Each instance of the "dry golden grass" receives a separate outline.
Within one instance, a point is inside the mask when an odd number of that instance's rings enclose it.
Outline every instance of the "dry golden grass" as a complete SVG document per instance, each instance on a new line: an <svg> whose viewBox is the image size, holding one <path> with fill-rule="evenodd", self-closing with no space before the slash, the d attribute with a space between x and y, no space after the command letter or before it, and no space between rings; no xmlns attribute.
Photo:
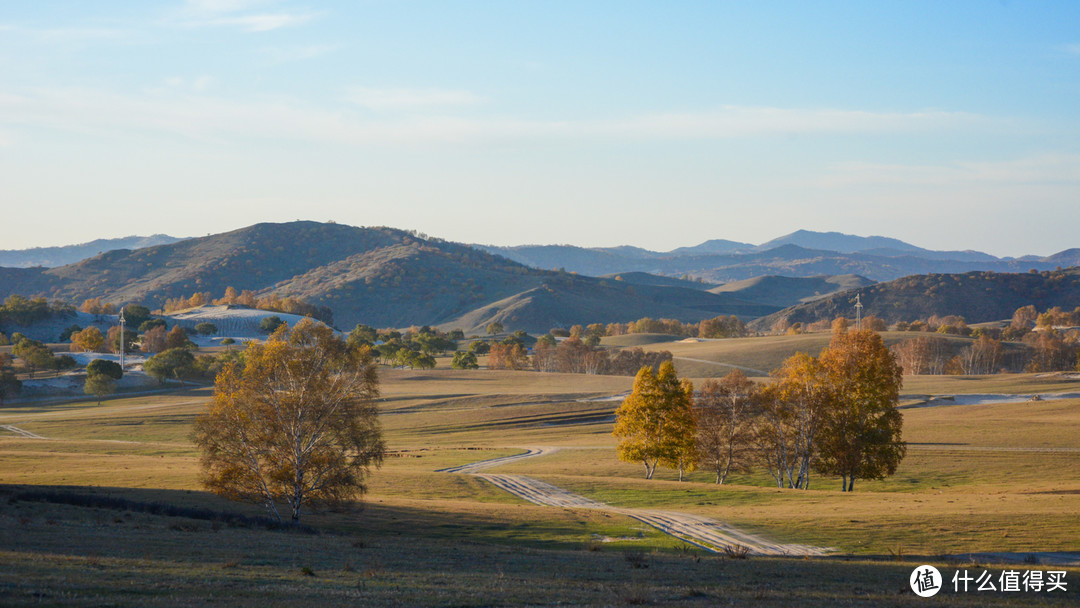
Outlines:
<svg viewBox="0 0 1080 608"><path fill-rule="evenodd" d="M817 478L811 491L776 490L762 473L735 475L729 485L717 488L708 472L695 472L682 484L668 470L645 482L640 466L617 461L609 419L619 402L594 400L627 392L633 379L519 372L384 370L382 418L391 454L371 479L364 511L314 513L307 522L332 533L315 537L231 528L161 516L15 501L0 510L0 551L8 571L0 575L0 604L172 605L198 602L208 585L228 590L231 605L358 602L421 605L550 603L601 605L645 602L711 606L722 600L766 605L905 604L917 598L895 595L905 585L911 565L807 561L696 562L702 556L677 550L681 543L622 516L533 506L471 476L436 473L438 469L514 453L522 446L563 446L563 451L499 469L531 475L615 505L671 509L704 514L783 541L835 547L844 552L885 555L898 549L913 556L989 551L1075 550L1080 544L1075 515L1080 509L1080 401L905 409L905 434L910 452L894 478L858 484L856 493L840 493L838 480ZM210 394L206 388L178 393L88 403L10 408L0 411L0 421L50 438L38 441L0 434L0 484L50 486L257 515L259 507L229 503L199 490L197 452L189 438L191 421ZM1068 386L1069 380L1020 375L986 380L955 378L920 379L917 388L927 393L968 392L1036 392L1029 387ZM609 549L645 551L649 576L644 576ZM1013 597L951 596L957 606L1014 601ZM782 585L762 586L759 577L785 577ZM318 576L303 575L305 565Z"/></svg>
<svg viewBox="0 0 1080 608"><path fill-rule="evenodd" d="M416 527L427 522L421 514L373 505L361 520L363 528L335 534L305 535L210 524L206 521L10 500L0 494L8 507L0 512L0 529L6 530L0 550L0 598L5 606L165 606L217 604L233 606L362 605L440 606L535 605L621 606L634 605L713 606L723 604L766 606L923 606L927 602L905 591L912 564L860 561L763 559L724 560L688 552L593 551L608 544L599 539L575 549L538 549L459 539L460 532L484 533L466 519L456 531L447 516L432 515L448 526L441 531ZM1021 605L1073 606L1075 597L1064 594L991 595L970 593L947 595L949 606ZM945 574L965 565L935 561ZM479 523L493 528L498 519ZM1001 569L989 568L995 578Z"/></svg>
<svg viewBox="0 0 1080 608"><path fill-rule="evenodd" d="M703 378L722 376L733 369L725 364L747 368L750 375L764 375L780 366L783 360L798 352L804 352L815 356L830 342L831 334L824 332L807 334L767 336L684 342L674 336L655 334L637 334L604 338L602 344L606 346L639 346L647 350L669 350L675 358L676 369L681 376ZM883 332L883 338L888 345L914 337L928 335L914 332ZM933 334L946 340L960 344L971 343L971 338Z"/></svg>

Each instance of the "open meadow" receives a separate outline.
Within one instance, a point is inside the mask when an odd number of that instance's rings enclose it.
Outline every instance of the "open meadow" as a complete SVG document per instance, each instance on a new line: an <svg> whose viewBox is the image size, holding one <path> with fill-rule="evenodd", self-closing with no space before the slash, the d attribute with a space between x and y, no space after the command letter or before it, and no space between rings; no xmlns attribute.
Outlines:
<svg viewBox="0 0 1080 608"><path fill-rule="evenodd" d="M936 563L948 577L957 567L981 571L987 563L1028 560L1024 568L1067 569L1069 593L941 594L948 605L1073 604L1080 568L1048 565L1056 552L1080 551L1080 400L904 408L908 454L896 475L883 481L861 481L854 493L841 493L839 479L814 478L808 491L778 490L764 473L736 474L722 488L704 471L678 483L675 471L660 469L655 480L644 481L641 465L618 462L611 433L613 412L633 382L625 377L486 371L381 369L381 414L390 456L372 477L362 509L317 513L305 519L310 533L267 529L254 519L264 514L259 507L226 501L200 489L198 453L190 438L192 423L211 394L209 387L92 402L11 405L0 411L0 431L0 560L0 603L7 605L183 605L203 603L210 595L227 596L229 605L363 604L428 605L509 605L566 603L580 605L917 605L926 601L911 594L906 579L917 563ZM725 559L619 513L533 505L473 475L436 472L445 468L513 454L538 445L560 450L491 469L493 473L526 475L615 507L659 509L706 516L776 541L831 548L830 557ZM1080 382L1061 376L1024 375L987 378L941 377L907 378L905 392L917 397L969 393L1039 393L1080 391ZM693 358L721 361L730 345L706 341Z"/></svg>

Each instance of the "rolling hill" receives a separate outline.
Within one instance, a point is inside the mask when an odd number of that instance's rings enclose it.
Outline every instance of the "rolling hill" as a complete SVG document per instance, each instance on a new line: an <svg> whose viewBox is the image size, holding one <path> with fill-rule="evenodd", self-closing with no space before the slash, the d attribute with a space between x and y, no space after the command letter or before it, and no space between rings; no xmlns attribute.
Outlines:
<svg viewBox="0 0 1080 608"><path fill-rule="evenodd" d="M847 275L810 277L763 276L725 284L708 290L713 293L727 293L735 296L742 300L773 306L785 307L826 297L836 292L865 287L874 282L858 275Z"/></svg>
<svg viewBox="0 0 1080 608"><path fill-rule="evenodd" d="M613 274L602 277L621 281L636 285L666 286L683 287L691 289L708 290L716 286L713 284L702 281L671 277L640 272L630 272L626 273Z"/></svg>
<svg viewBox="0 0 1080 608"><path fill-rule="evenodd" d="M814 301L793 306L754 321L750 326L760 330L767 329L780 319L805 323L854 315L853 303L856 292L861 296L865 315L875 315L890 323L927 318L932 315L961 315L970 324L1010 318L1017 308L1031 304L1041 311L1057 305L1070 310L1080 305L1080 268L1070 268L1065 270L1020 273L973 272L958 274L932 274L906 277L853 290L841 292Z"/></svg>
<svg viewBox="0 0 1080 608"><path fill-rule="evenodd" d="M721 315L735 315L752 318L773 311L776 307L746 302L726 294L712 294L706 291L682 287L635 285L613 280L602 280L566 275L546 281L537 287L481 307L443 324L446 328L459 327L469 331L480 331L491 322L498 321L505 326L541 332L553 327L566 327L590 318L598 322L608 319L672 318L692 322Z"/></svg>
<svg viewBox="0 0 1080 608"><path fill-rule="evenodd" d="M281 224L259 224L239 230L141 249L112 251L59 268L0 269L0 298L11 294L42 295L77 303L86 298L99 296L109 303L142 303L155 309L168 299L205 291L218 298L228 286L265 295L292 296L333 309L337 326L347 328L359 322L381 327L421 324L473 323L469 329L486 323L485 319L502 319L508 328L547 331L555 320L559 324L628 321L645 316L668 316L691 322L725 313L756 317L780 308L744 302L733 296L680 287L637 285L627 282L532 268L462 244L418 237L415 233L388 228L364 228L312 222L293 222ZM506 314L503 301L513 301L514 315Z"/></svg>
<svg viewBox="0 0 1080 608"><path fill-rule="evenodd" d="M75 303L93 296L115 303L142 303L155 309L169 299L205 291L218 298L228 286L281 297L294 296L333 310L337 326L347 328L359 322L381 327L426 324L478 329L495 320L512 329L538 331L579 323L629 321L648 316L693 321L732 313L746 319L766 316L765 325L778 314L797 322L831 317L850 309L848 288L860 287L867 313L893 321L939 314L962 314L971 322L1001 319L1023 304L1070 306L1075 272L1012 273L986 272L954 273L971 265L1026 269L1043 264L1063 265L1080 260L1080 250L1069 250L1038 262L1026 260L965 261L916 257L912 246L893 250L905 255L877 255L882 246L898 247L888 239L853 237L829 246L868 247L865 251L848 253L808 249L790 241L765 251L668 255L631 247L601 249L569 248L598 268L619 260L634 260L637 265L668 277L630 269L608 278L533 267L484 250L386 227L366 228L300 221L280 224L263 223L224 233L132 250L113 250L57 268L0 268L0 299L14 293L45 296ZM547 265L565 246L512 248L527 252L535 265ZM871 281L906 273L912 267L931 269L918 275L870 286ZM725 249L742 244L713 241L693 250ZM698 278L726 285L670 277L680 269ZM821 240L812 233L795 233L788 241Z"/></svg>

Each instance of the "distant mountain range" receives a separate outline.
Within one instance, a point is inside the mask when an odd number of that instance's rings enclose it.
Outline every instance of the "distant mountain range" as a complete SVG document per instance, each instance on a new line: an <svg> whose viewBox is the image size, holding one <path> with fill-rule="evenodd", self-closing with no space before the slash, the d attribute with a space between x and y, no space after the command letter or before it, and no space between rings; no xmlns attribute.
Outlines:
<svg viewBox="0 0 1080 608"><path fill-rule="evenodd" d="M1080 264L1080 249L1070 249L1048 257L999 258L979 251L932 251L891 238L876 236L866 237L830 232L825 233L801 230L759 245L723 240L710 240L696 246L679 248L668 252L656 252L634 247L589 248L567 245L530 245L509 247L481 245L477 247L537 268L560 269L596 276L633 272L678 276L686 275L716 284L769 275L796 277L856 274L879 282L915 274L968 272L974 270L1004 272L1023 272L1031 269L1044 270Z"/></svg>
<svg viewBox="0 0 1080 608"><path fill-rule="evenodd" d="M875 281L885 281L913 274L965 272L975 270L1006 272L1052 269L1080 264L1080 249L1070 249L1048 257L999 258L979 251L934 251L918 247L893 238L878 236L865 237L839 233L800 230L758 245L722 239L709 240L695 246L681 247L664 253L631 246L589 248L569 245L472 246L534 268L572 272L594 276L614 275L636 272L677 277L687 275L714 285L769 275L796 277L857 274ZM133 236L116 239L101 239L78 245L0 251L0 267L25 268L40 266L51 268L72 264L99 254L122 249L134 250L183 240L159 233L146 237Z"/></svg>
<svg viewBox="0 0 1080 608"><path fill-rule="evenodd" d="M176 242L182 239L162 234L157 234L145 237L136 236L108 239L99 239L82 244L52 247L41 247L18 250L0 250L0 267L25 268L40 266L52 268L74 263L105 252L120 249L137 249Z"/></svg>
<svg viewBox="0 0 1080 608"><path fill-rule="evenodd" d="M218 298L228 286L265 295L294 296L333 310L337 326L347 329L359 322L381 327L427 324L478 332L494 320L511 329L538 331L580 323L632 321L645 316L693 321L729 313L764 323L779 318L814 320L848 313L854 288L862 291L867 312L894 321L940 314L962 314L972 321L1006 317L1023 304L1074 306L1072 292L1026 271L1080 265L1080 248L1041 258L1004 259L977 252L932 252L893 239L800 231L758 246L719 239L661 254L636 247L588 248L566 246L474 247L389 228L363 228L307 221L279 224L259 224L231 232L184 240L158 235L125 243L136 247L158 238L173 242L138 248L115 249L58 267L0 267L0 299L10 294L41 295L77 303L85 298L102 297L109 302L160 306L167 299L205 291ZM115 241L97 241L68 249L62 254L75 256L80 248L104 247ZM977 283L977 291L956 288Z"/></svg>

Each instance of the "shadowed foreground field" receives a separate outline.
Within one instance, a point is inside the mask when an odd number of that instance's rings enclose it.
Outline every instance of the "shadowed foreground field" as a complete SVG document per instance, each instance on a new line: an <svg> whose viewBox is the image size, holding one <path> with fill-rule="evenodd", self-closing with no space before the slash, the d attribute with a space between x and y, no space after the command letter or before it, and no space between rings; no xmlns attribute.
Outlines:
<svg viewBox="0 0 1080 608"><path fill-rule="evenodd" d="M373 477L363 510L318 513L304 520L317 533L271 530L236 516L259 517L259 507L228 502L200 491L196 451L189 439L191 423L209 394L206 389L91 404L22 406L0 410L0 421L48 439L30 439L0 430L0 605L376 605L428 606L569 605L781 606L908 605L1076 605L1080 570L1068 568L1068 593L951 593L951 584L934 600L915 598L906 584L913 567L924 560L937 564L948 580L959 566L981 574L984 565L951 553L1080 551L1080 404L1074 401L905 409L909 456L893 479L863 483L854 494L839 493L837 479L816 479L810 492L776 490L762 473L738 474L731 485L717 488L706 471L681 484L665 470L652 482L643 481L639 466L616 461L609 417L632 379L526 373L383 370L383 419L391 455ZM631 519L598 511L564 510L528 504L472 476L435 473L437 469L510 454L532 445L561 446L560 452L497 469L533 476L611 504L700 513L780 540L834 547L850 558L728 560L702 552ZM1020 375L1012 383L1026 392L1071 383ZM941 394L960 387L951 379L918 381L918 392ZM1060 569L1020 563L1011 569ZM125 501L94 501L103 495ZM159 503L175 509L163 515Z"/></svg>

